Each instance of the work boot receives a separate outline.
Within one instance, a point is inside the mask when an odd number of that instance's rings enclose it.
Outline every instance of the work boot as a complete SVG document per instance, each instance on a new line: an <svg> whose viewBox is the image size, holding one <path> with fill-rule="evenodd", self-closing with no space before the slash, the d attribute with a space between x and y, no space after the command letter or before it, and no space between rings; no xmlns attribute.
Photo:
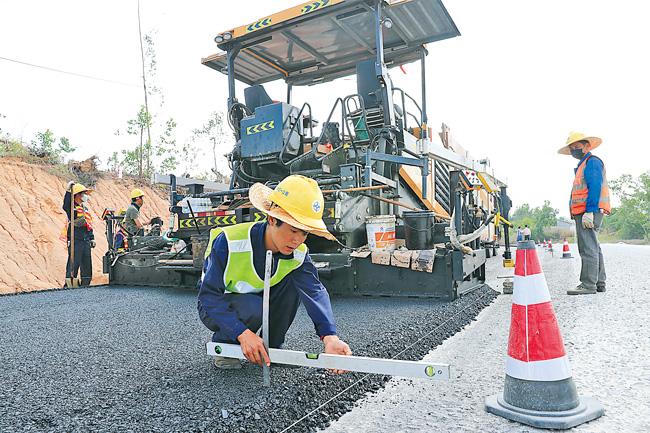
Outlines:
<svg viewBox="0 0 650 433"><path fill-rule="evenodd" d="M214 361L215 368L227 370L241 369L242 365L239 359L235 358L228 358L220 356L215 356Z"/></svg>
<svg viewBox="0 0 650 433"><path fill-rule="evenodd" d="M567 290L567 294L570 295L594 294L597 292L596 289L589 289L581 284L576 287L577 288Z"/></svg>
<svg viewBox="0 0 650 433"><path fill-rule="evenodd" d="M599 283L601 284L597 284L596 288L597 292L606 292L606 287L605 283Z"/></svg>

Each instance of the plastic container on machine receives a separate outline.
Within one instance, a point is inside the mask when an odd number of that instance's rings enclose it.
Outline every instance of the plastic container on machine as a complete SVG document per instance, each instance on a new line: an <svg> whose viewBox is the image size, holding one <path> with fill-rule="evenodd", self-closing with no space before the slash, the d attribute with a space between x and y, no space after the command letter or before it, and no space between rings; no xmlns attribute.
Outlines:
<svg viewBox="0 0 650 433"><path fill-rule="evenodd" d="M370 216L366 217L366 229L369 247L371 251L393 251L396 247L396 232L395 225L396 219L394 215L382 215L378 216Z"/></svg>
<svg viewBox="0 0 650 433"><path fill-rule="evenodd" d="M192 210L195 214L201 212L205 212L210 211L212 207L211 200L208 198L196 198L188 197L179 202L179 205L181 205L182 211L185 214L190 214L190 209L187 202L191 205Z"/></svg>

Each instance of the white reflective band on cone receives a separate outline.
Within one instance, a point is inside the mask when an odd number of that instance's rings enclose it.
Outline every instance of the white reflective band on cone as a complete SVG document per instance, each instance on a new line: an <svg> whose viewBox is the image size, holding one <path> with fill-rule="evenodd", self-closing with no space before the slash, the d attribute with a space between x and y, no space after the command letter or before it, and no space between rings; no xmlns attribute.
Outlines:
<svg viewBox="0 0 650 433"><path fill-rule="evenodd" d="M515 275L513 280L514 288L512 303L523 306L543 303L552 301L551 300L544 273L525 276L519 276Z"/></svg>
<svg viewBox="0 0 650 433"><path fill-rule="evenodd" d="M531 361L527 362L518 360L507 355L506 362L506 375L520 379L532 381L554 381L566 379L571 377L571 371L567 356L566 355L561 357L549 360L539 361Z"/></svg>

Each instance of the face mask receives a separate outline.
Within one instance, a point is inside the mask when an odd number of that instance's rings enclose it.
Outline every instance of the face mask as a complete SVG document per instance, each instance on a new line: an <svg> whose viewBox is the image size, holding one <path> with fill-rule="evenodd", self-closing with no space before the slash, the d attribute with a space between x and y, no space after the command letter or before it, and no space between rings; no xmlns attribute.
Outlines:
<svg viewBox="0 0 650 433"><path fill-rule="evenodd" d="M82 194L82 202L86 203L90 202L91 199L89 195L84 194L83 196Z"/></svg>
<svg viewBox="0 0 650 433"><path fill-rule="evenodd" d="M580 160L581 159L585 156L585 154L582 149L571 149L570 151L572 156L575 158Z"/></svg>

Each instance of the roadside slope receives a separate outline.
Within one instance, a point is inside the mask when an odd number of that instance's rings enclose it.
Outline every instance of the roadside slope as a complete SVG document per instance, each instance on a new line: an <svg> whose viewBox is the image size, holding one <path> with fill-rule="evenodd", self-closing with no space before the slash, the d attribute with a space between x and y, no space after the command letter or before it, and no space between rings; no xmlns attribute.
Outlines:
<svg viewBox="0 0 650 433"><path fill-rule="evenodd" d="M0 163L0 250L0 294L7 294L61 287L63 283L67 255L64 242L58 238L66 219L61 207L67 181L47 171L47 166L34 165L11 158L1 158ZM97 245L93 252L93 285L108 281L102 271L102 257L106 251L105 224L99 219L105 207L119 209L128 206L130 190L136 185L131 180L105 178L98 180L90 205L94 220L94 229ZM168 204L163 194L147 187L138 186L147 193L142 213L146 219L157 215L167 222Z"/></svg>

